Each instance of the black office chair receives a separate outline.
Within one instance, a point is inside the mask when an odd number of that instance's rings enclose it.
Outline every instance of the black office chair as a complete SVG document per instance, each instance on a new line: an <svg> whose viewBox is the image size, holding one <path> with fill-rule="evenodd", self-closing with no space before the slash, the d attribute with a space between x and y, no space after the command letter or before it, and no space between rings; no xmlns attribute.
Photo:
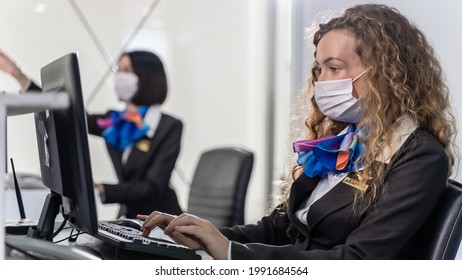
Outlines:
<svg viewBox="0 0 462 280"><path fill-rule="evenodd" d="M411 256L412 259L443 260L448 260L455 259L457 254L462 237L462 184L455 181L450 181L447 187L444 191L430 217L419 231L417 237Z"/></svg>
<svg viewBox="0 0 462 280"><path fill-rule="evenodd" d="M242 148L230 147L212 149L204 152L199 159L191 184L187 212L209 220L217 227L244 224L244 214L246 194L253 166L253 153Z"/></svg>

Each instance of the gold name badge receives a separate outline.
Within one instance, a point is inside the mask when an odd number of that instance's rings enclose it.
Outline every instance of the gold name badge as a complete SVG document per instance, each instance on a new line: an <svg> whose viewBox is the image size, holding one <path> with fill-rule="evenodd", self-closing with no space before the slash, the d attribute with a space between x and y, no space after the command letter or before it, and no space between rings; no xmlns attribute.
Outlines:
<svg viewBox="0 0 462 280"><path fill-rule="evenodd" d="M148 152L150 148L150 141L146 140L147 139L143 139L139 141L136 144L136 148L141 151L144 152Z"/></svg>
<svg viewBox="0 0 462 280"><path fill-rule="evenodd" d="M350 186L360 190L363 191L365 191L368 187L367 181L362 182L357 178L353 178L348 176L344 178L343 183L344 183Z"/></svg>

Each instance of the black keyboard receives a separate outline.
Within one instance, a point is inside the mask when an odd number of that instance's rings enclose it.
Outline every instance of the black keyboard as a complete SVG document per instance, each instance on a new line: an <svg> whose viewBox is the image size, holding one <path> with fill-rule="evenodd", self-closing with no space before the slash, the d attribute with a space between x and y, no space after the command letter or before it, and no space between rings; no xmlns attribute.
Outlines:
<svg viewBox="0 0 462 280"><path fill-rule="evenodd" d="M142 236L140 230L116 224L109 221L98 221L98 233L95 237L118 248L128 251L136 252L153 255L157 258L166 257L164 258L185 259L201 259L201 256L196 253L196 251L185 246L173 242L169 240Z"/></svg>

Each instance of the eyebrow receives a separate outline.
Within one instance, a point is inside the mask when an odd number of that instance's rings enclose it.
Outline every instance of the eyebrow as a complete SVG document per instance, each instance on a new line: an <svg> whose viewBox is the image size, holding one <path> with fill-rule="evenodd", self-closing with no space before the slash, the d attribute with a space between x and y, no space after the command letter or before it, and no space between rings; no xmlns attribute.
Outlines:
<svg viewBox="0 0 462 280"><path fill-rule="evenodd" d="M321 62L325 64L326 63L328 63L334 60L337 60L345 64L346 64L346 61L343 60L339 58L333 57L329 57L323 61ZM317 64L321 64L316 60L315 61Z"/></svg>

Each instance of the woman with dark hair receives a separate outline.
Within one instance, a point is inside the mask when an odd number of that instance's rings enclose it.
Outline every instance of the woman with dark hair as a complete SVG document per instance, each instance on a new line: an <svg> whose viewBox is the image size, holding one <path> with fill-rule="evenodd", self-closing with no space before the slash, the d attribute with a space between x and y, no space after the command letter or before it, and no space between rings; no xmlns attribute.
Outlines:
<svg viewBox="0 0 462 280"><path fill-rule="evenodd" d="M162 113L160 108L167 96L167 80L165 71L162 63L158 56L153 53L145 51L133 51L122 54L118 62L118 71L115 77L115 89L120 100L126 103L126 108L123 112L110 111L103 115L88 115L88 133L104 137L106 141L107 148L119 180L118 184L94 184L100 192L102 203L121 203L119 217L135 218L138 213L145 213L148 209L166 212L172 211L178 214L182 212L175 192L170 185L170 178L180 151L181 139L183 125L181 121L169 115Z"/></svg>
<svg viewBox="0 0 462 280"><path fill-rule="evenodd" d="M416 233L428 218L442 193L457 157L455 143L455 122L449 103L449 93L441 66L432 48L421 31L393 7L375 4L364 4L346 9L343 14L317 26L313 36L314 60L306 92L299 103L309 105L309 112L295 115L303 120L304 138L294 141L294 150L299 157L285 183L286 191L279 206L257 223L217 229L208 221L186 213L177 216L155 211L149 215L138 215L144 221L143 234L147 236L152 228L159 225L165 228L164 232L180 243L205 251L215 259L405 259L410 257Z"/></svg>
<svg viewBox="0 0 462 280"><path fill-rule="evenodd" d="M178 214L182 213L175 191L170 187L170 178L180 151L183 124L180 120L161 112L161 107L167 96L167 79L163 64L157 55L151 52L143 51L132 51L121 54L118 63L118 70L115 76L115 89L119 99L125 103L127 107L122 111L111 110L103 114L87 115L88 130L90 134L103 137L118 178L118 184L107 184L95 183L103 203L119 203L121 207L117 217L135 218L137 214L158 211ZM40 90L14 62L5 54L0 51L0 69L10 74L17 79L23 89L32 90Z"/></svg>

